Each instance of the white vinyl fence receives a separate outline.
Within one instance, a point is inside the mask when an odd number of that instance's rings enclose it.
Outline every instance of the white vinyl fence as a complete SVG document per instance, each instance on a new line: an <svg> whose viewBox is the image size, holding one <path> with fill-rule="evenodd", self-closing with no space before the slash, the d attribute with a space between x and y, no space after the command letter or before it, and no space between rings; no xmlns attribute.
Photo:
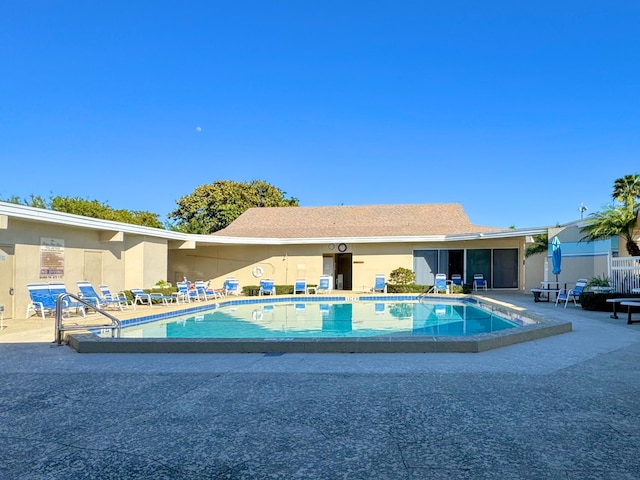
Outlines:
<svg viewBox="0 0 640 480"><path fill-rule="evenodd" d="M625 293L630 293L632 289L640 289L640 257L610 257L610 282L616 292Z"/></svg>

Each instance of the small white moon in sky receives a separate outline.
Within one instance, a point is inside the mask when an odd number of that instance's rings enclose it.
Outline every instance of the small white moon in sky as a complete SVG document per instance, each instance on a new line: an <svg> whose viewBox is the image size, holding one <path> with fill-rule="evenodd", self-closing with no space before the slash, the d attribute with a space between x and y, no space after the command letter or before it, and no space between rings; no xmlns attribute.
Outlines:
<svg viewBox="0 0 640 480"><path fill-rule="evenodd" d="M201 132L202 130L203 129L199 126L197 126L195 130L198 132Z"/></svg>

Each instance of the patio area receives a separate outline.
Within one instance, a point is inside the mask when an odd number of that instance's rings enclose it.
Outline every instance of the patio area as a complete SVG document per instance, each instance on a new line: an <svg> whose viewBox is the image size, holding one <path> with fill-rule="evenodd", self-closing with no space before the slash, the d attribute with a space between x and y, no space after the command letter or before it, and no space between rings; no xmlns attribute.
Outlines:
<svg viewBox="0 0 640 480"><path fill-rule="evenodd" d="M607 313L533 302L531 295L488 292L487 297L521 307L537 315L570 319L573 332L475 354L436 353L430 354L77 354L68 347L53 344L53 320L6 321L0 339L3 362L0 408L0 434L4 440L0 455L0 475L4 478L92 478L347 479L640 479L636 445L640 438L640 324L627 325L625 318L611 319Z"/></svg>

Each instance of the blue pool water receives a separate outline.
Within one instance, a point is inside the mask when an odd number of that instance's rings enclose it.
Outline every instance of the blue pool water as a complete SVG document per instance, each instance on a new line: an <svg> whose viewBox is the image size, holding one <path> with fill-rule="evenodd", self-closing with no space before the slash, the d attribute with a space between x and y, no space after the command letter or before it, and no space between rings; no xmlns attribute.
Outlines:
<svg viewBox="0 0 640 480"><path fill-rule="evenodd" d="M522 326L523 320L516 318L510 319L464 301L423 302L409 301L376 301L294 302L290 300L277 302L230 305L199 313L126 328L122 330L122 337L147 338L269 338L324 338L369 337L384 335L413 336L465 336L492 332Z"/></svg>

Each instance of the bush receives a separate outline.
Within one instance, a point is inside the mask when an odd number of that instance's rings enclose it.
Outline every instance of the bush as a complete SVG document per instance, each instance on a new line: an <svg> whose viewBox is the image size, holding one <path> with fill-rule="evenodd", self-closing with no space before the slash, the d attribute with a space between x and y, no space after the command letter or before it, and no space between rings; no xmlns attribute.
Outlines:
<svg viewBox="0 0 640 480"><path fill-rule="evenodd" d="M403 285L403 286L415 283L415 273L411 270L403 267L399 267L391 272L389 276L389 283L397 285Z"/></svg>
<svg viewBox="0 0 640 480"><path fill-rule="evenodd" d="M424 285L420 285L413 283L404 285L394 284L387 284L387 293L422 293L428 290L430 286Z"/></svg>
<svg viewBox="0 0 640 480"><path fill-rule="evenodd" d="M583 291L580 295L579 302L584 310L597 311L612 311L612 304L606 302L607 299L612 298L628 298L634 301L640 301L640 295L634 294L614 293L616 292L608 293L602 293Z"/></svg>
<svg viewBox="0 0 640 480"><path fill-rule="evenodd" d="M609 287L610 285L610 281L608 277L604 276L600 277L601 276L595 276L588 280L587 287Z"/></svg>

